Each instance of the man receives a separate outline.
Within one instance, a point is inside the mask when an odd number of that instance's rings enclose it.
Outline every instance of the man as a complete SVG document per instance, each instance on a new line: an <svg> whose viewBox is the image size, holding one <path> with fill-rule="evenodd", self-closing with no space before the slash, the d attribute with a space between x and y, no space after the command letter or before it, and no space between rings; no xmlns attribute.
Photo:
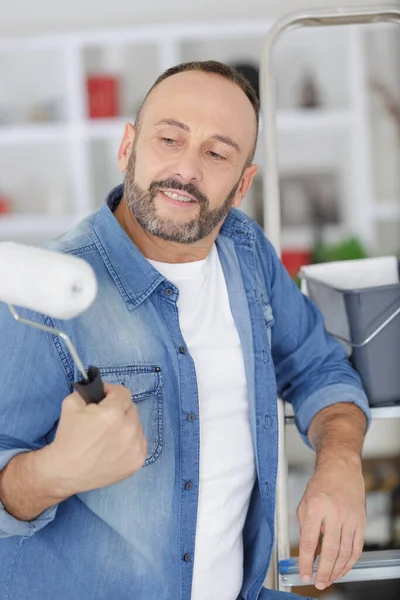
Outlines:
<svg viewBox="0 0 400 600"><path fill-rule="evenodd" d="M94 305L81 317L59 325L68 331L84 364L99 366L107 395L99 405L87 405L72 387L79 376L66 348L59 339L12 322L2 309L1 384L0 415L1 428L0 529L0 598L16 600L190 600L280 599L281 593L263 589L273 543L277 454L277 393L293 404L299 431L317 452L316 469L299 508L301 576L309 581L320 533L324 534L316 587L323 589L350 569L361 553L365 520L364 491L360 457L369 411L358 377L351 368L341 347L325 334L320 313L290 279L259 227L238 210L258 168L252 162L257 139L258 105L253 90L238 74L218 62L183 64L162 74L146 97L134 126L126 124L118 158L126 183L111 192L104 207L49 247L87 259L96 272L100 290Z"/></svg>

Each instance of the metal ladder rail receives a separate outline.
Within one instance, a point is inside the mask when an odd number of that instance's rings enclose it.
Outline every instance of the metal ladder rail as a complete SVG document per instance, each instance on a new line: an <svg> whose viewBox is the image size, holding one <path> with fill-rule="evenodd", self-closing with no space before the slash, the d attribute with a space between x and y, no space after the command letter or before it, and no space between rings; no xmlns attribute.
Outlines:
<svg viewBox="0 0 400 600"><path fill-rule="evenodd" d="M280 36L286 31L306 27L315 27L364 24L383 22L391 22L400 24L400 9L394 6L377 8L369 7L356 9L352 8L337 8L298 12L289 14L276 22L269 32L264 41L260 66L260 93L263 130L265 173L263 184L263 199L265 230L266 234L280 256L281 253L280 236L281 225L280 220L280 201L276 117L276 85L273 64L273 49ZM276 516L277 539L274 560L275 578L278 590L289 591L291 586L286 575L280 572L279 564L290 556L287 488L287 464L285 446L285 407L283 401L278 399L279 438Z"/></svg>
<svg viewBox="0 0 400 600"><path fill-rule="evenodd" d="M379 550L381 551L364 552L354 568L341 579L340 582L355 582L360 581L375 580L396 579L400 578L400 550ZM280 562L280 575L286 586L302 586L311 584L304 584L300 578L297 558L292 558ZM318 559L313 570L313 582L318 566Z"/></svg>

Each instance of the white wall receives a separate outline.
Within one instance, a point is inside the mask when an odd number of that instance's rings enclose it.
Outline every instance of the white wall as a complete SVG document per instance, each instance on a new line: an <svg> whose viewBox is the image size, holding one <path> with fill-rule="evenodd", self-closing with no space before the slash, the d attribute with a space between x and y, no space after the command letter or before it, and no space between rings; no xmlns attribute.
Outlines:
<svg viewBox="0 0 400 600"><path fill-rule="evenodd" d="M0 36L32 34L54 31L109 27L130 26L142 23L180 22L190 20L215 20L246 17L253 18L260 16L277 16L289 11L298 10L304 7L311 8L328 6L341 7L358 7L370 4L381 5L388 4L387 0L300 0L228 0L217 2L213 0L200 0L200 2L192 2L188 0L151 0L147 3L136 0L71 0L61 3L50 0L14 0L10 2L2 0L0 12Z"/></svg>

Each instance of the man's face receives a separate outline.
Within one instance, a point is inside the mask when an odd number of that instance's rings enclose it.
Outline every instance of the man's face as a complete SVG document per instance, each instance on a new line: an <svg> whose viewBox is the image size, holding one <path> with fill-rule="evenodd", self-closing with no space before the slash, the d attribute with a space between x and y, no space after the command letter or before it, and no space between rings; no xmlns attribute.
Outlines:
<svg viewBox="0 0 400 600"><path fill-rule="evenodd" d="M153 235L171 241L188 244L192 244L210 235L215 228L221 225L231 207L240 205L243 195L245 167L253 146L256 133L256 121L253 108L244 93L239 87L219 76L195 71L173 75L154 89L147 100L143 110L140 129L136 136L126 169L124 196L131 211L142 228Z"/></svg>

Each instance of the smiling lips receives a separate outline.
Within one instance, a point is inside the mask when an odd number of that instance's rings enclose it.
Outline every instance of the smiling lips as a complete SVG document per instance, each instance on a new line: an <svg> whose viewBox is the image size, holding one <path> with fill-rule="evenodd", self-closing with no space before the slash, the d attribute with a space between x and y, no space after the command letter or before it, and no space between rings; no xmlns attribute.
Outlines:
<svg viewBox="0 0 400 600"><path fill-rule="evenodd" d="M184 194L171 191L163 190L161 190L163 194L172 200L181 203L191 204L192 203L197 203L197 200L191 196Z"/></svg>

